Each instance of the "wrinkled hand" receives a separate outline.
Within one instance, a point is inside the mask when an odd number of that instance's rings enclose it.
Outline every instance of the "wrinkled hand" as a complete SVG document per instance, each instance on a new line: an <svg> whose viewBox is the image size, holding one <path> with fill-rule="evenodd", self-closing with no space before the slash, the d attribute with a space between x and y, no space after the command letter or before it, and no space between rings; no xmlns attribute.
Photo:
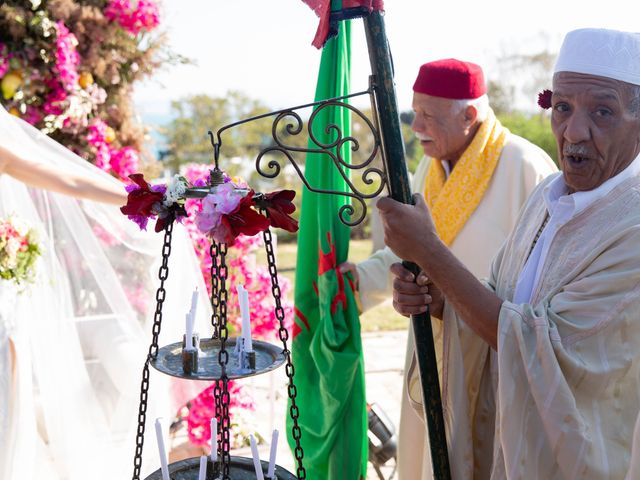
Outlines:
<svg viewBox="0 0 640 480"><path fill-rule="evenodd" d="M444 303L444 298L441 292L428 278L424 272L420 272L416 281L415 276L400 263L395 263L389 269L394 276L393 285L393 307L399 313L405 316L427 312L427 306L429 306L431 315L441 319Z"/></svg>
<svg viewBox="0 0 640 480"><path fill-rule="evenodd" d="M389 198L381 198L377 203L384 229L384 237L385 243L398 257L418 264L420 259L427 257L433 242L439 242L429 210L422 196L414 193L413 199L414 205L404 204Z"/></svg>
<svg viewBox="0 0 640 480"><path fill-rule="evenodd" d="M356 290L360 289L359 288L359 275L356 264L351 262L344 262L338 266L340 273L344 274L351 273L353 279L355 284Z"/></svg>

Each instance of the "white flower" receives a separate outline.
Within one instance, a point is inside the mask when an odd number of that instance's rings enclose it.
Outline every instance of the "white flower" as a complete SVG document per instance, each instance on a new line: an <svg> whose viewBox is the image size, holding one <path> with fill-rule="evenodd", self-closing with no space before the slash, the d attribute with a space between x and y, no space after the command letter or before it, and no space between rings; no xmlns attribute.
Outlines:
<svg viewBox="0 0 640 480"><path fill-rule="evenodd" d="M175 203L185 195L187 186L185 179L179 175L175 174L167 186L166 191L164 195L163 204L167 207L169 207Z"/></svg>

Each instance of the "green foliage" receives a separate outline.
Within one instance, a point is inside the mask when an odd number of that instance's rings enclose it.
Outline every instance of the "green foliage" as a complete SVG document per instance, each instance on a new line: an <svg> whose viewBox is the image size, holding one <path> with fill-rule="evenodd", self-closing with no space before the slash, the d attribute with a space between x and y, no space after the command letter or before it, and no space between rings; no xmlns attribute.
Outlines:
<svg viewBox="0 0 640 480"><path fill-rule="evenodd" d="M499 121L513 133L522 137L537 145L545 151L554 161L557 165L557 148L555 138L551 130L549 117L545 114L528 115L521 112L512 112L498 115Z"/></svg>
<svg viewBox="0 0 640 480"><path fill-rule="evenodd" d="M169 167L178 171L180 165L188 163L212 163L213 159L211 142L207 132L216 130L225 125L246 118L268 112L268 108L262 103L239 92L230 92L224 97L212 97L205 95L195 95L173 101L171 106L174 119L164 131L169 147L164 159ZM244 126L232 129L224 133L222 139L221 160L228 160L235 157L249 156L250 151L263 147L267 142L269 131L259 122L252 122Z"/></svg>

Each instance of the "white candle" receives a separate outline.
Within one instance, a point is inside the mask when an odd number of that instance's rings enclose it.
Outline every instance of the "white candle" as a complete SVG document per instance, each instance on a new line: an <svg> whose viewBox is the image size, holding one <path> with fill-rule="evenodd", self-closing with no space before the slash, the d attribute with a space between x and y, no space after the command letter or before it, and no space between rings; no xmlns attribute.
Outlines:
<svg viewBox="0 0 640 480"><path fill-rule="evenodd" d="M277 448L278 439L279 433L277 429L274 429L272 435L272 440L270 450L270 455L267 476L273 478L275 475L275 463Z"/></svg>
<svg viewBox="0 0 640 480"><path fill-rule="evenodd" d="M242 319L242 337L244 340L245 351L250 352L254 351L253 350L252 346L251 329L249 308L248 293L246 290L243 285L237 285L236 289L237 289L238 296Z"/></svg>
<svg viewBox="0 0 640 480"><path fill-rule="evenodd" d="M217 462L217 451L218 447L217 436L217 418L213 417L210 422L211 430L211 458L212 462Z"/></svg>
<svg viewBox="0 0 640 480"><path fill-rule="evenodd" d="M253 459L256 476L256 480L264 480L264 477L258 451L256 442L254 437L250 434L250 441Z"/></svg>
<svg viewBox="0 0 640 480"><path fill-rule="evenodd" d="M195 349L193 343L193 323L191 314L186 314L185 317L186 322L185 345L185 349L191 351Z"/></svg>
<svg viewBox="0 0 640 480"><path fill-rule="evenodd" d="M195 322L195 316L197 308L198 296L198 291L197 286L192 294L191 305L190 309L186 317L186 335L185 348L188 350L194 350L196 346L193 341L193 334Z"/></svg>
<svg viewBox="0 0 640 480"><path fill-rule="evenodd" d="M161 465L162 480L170 480L165 446L162 428L161 419L157 417L155 424L156 433L158 446Z"/></svg>
<svg viewBox="0 0 640 480"><path fill-rule="evenodd" d="M196 288L192 294L191 306L190 310L190 314L195 318L195 315L197 307L198 295L198 290L196 286Z"/></svg>
<svg viewBox="0 0 640 480"><path fill-rule="evenodd" d="M198 480L206 480L207 459L207 457L205 456L201 456L200 458L199 473Z"/></svg>

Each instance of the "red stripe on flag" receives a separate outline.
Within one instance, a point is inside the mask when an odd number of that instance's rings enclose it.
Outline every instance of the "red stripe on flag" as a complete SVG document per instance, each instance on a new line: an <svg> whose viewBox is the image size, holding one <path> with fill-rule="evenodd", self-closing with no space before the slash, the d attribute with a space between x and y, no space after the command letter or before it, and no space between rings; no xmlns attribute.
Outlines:
<svg viewBox="0 0 640 480"><path fill-rule="evenodd" d="M302 331L299 325L294 321L293 323L292 332L292 339L294 339L298 336L297 335L301 333Z"/></svg>
<svg viewBox="0 0 640 480"><path fill-rule="evenodd" d="M294 306L294 315L298 317L303 323L307 329L308 330L310 331L311 330L308 321L304 315ZM294 325L296 325L295 323L294 321Z"/></svg>
<svg viewBox="0 0 640 480"><path fill-rule="evenodd" d="M330 249L328 253L323 252L320 243L319 246L318 275L319 277L328 271L334 270L336 266L336 251L335 244L332 243L331 234L330 232L327 232L327 238Z"/></svg>

